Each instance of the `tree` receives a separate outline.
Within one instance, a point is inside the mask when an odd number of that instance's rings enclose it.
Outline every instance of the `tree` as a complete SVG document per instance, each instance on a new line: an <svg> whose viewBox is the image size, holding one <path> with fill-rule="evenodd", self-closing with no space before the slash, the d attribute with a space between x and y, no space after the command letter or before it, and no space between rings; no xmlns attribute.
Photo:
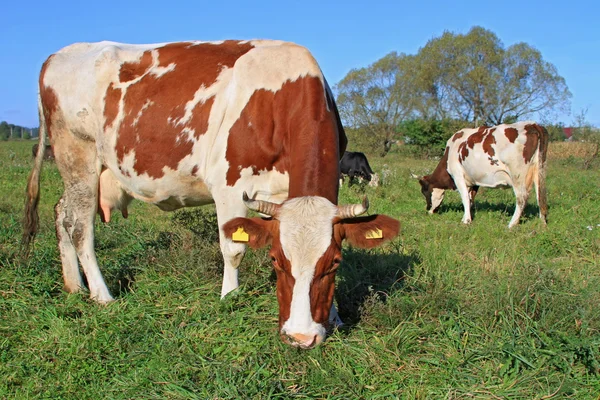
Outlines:
<svg viewBox="0 0 600 400"><path fill-rule="evenodd" d="M583 165L584 169L589 169L598 157L600 152L600 131L598 128L594 128L587 120L587 108L582 110L575 116L573 124L574 128L573 137L575 140L589 143L591 150L591 154L584 159L584 163Z"/></svg>
<svg viewBox="0 0 600 400"><path fill-rule="evenodd" d="M466 125L464 121L445 119L431 119L417 118L402 122L398 128L399 132L403 137L407 144L413 145L418 147L424 155L443 155L447 140L457 131Z"/></svg>
<svg viewBox="0 0 600 400"><path fill-rule="evenodd" d="M1 123L0 121L0 140L8 140L8 139L10 135L10 129L8 124L6 121L2 121Z"/></svg>
<svg viewBox="0 0 600 400"><path fill-rule="evenodd" d="M415 81L419 87L422 101L418 106L419 113L427 118L445 119L450 118L473 121L474 125L513 122L539 112L547 116L553 112L569 110L571 94L564 80L551 63L544 61L539 51L525 43L518 43L505 49L501 41L493 32L477 26L464 35L445 32L441 37L430 40L417 54L418 76Z"/></svg>
<svg viewBox="0 0 600 400"><path fill-rule="evenodd" d="M389 149L389 144L393 139L398 124L412 114L414 107L414 86L412 79L414 68L414 57L393 52L365 68L351 70L335 87L338 96L337 103L341 117L345 125L356 132L360 132L365 135L371 149L381 148L383 156Z"/></svg>

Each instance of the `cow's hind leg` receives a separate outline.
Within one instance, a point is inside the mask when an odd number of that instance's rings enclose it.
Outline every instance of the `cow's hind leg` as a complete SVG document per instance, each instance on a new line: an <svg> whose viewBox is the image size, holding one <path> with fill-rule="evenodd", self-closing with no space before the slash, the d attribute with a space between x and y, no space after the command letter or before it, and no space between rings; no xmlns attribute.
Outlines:
<svg viewBox="0 0 600 400"><path fill-rule="evenodd" d="M519 186L515 185L513 187L516 198L516 206L515 211L509 223L508 228L511 228L518 224L523 211L526 205L528 198L529 190L524 186Z"/></svg>
<svg viewBox="0 0 600 400"><path fill-rule="evenodd" d="M83 286L74 255L75 253L86 276L91 298L100 303L106 303L113 300L100 271L94 249L94 224L97 206L99 166L97 162L96 151L94 142L75 139L71 137L67 140L58 139L55 145L55 155L65 186L65 191L56 208L56 227L66 288L70 291L76 291Z"/></svg>
<svg viewBox="0 0 600 400"><path fill-rule="evenodd" d="M84 288L84 284L80 273L77 258L77 253L71 241L70 235L67 229L73 225L72 218L68 215L68 211L65 207L65 195L63 195L55 207L55 225L62 266L63 278L66 290L71 293L78 292Z"/></svg>
<svg viewBox="0 0 600 400"><path fill-rule="evenodd" d="M533 179L535 187L536 195L537 202L539 207L539 216L545 226L547 223L548 208L547 205L547 197L545 181L545 168L543 172L539 172L534 175Z"/></svg>

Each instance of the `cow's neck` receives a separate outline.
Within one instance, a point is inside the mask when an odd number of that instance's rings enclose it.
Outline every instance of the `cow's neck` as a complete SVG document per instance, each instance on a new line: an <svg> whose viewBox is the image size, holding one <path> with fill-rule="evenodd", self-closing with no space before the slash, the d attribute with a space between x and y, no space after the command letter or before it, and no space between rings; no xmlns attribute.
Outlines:
<svg viewBox="0 0 600 400"><path fill-rule="evenodd" d="M455 190L456 187L453 179L447 170L448 160L448 154L450 148L446 147L445 153L434 171L430 176L429 181L433 188Z"/></svg>
<svg viewBox="0 0 600 400"><path fill-rule="evenodd" d="M339 138L335 123L328 119L314 124L316 131L306 135L290 135L290 145L289 198L305 196L322 196L337 205L339 178Z"/></svg>

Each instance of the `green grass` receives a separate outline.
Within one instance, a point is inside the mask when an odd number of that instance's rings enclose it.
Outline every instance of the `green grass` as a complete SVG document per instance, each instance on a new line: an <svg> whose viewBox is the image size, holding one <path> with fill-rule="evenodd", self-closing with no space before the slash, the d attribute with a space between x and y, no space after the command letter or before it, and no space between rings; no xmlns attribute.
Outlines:
<svg viewBox="0 0 600 400"><path fill-rule="evenodd" d="M344 248L345 260L337 276L336 301L346 327L333 333L322 346L305 352L282 344L277 334L277 307L274 277L266 251L248 251L240 269L241 290L220 302L221 260L218 244L191 232L200 229L208 239L215 234L201 222L214 220L211 207L193 215L164 213L151 206L134 201L127 220L115 214L108 225L97 222L96 248L104 276L118 301L102 307L90 301L85 294L72 295L64 293L53 223L53 208L63 188L55 165L46 161L42 174L41 227L31 259L22 263L18 257L25 183L32 164L30 157L31 142L1 142L0 151L0 398L125 399L397 398L414 399L500 398L521 399L560 398L597 399L600 392L600 171L582 170L577 160L548 162L549 226L544 229L531 198L520 225L509 231L506 227L515 207L511 190L479 190L472 226L461 225L462 209L458 193L449 193L439 215L426 215L424 199L410 174L432 171L436 162L391 154L385 158L369 157L375 171L389 170L386 184L377 188L343 187L340 202L356 202L368 194L372 213L385 213L401 219L402 235L383 248L369 251Z"/></svg>

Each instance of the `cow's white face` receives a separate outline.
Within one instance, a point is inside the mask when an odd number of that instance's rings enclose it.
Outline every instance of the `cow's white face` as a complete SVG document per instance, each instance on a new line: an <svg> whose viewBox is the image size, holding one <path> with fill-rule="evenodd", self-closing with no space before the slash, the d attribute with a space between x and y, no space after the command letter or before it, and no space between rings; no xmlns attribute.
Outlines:
<svg viewBox="0 0 600 400"><path fill-rule="evenodd" d="M274 256L274 261L278 274L286 274L286 282L294 281L292 287L280 287L284 291L291 291L291 302L289 306L289 314L283 322L280 333L291 344L303 347L310 347L323 341L325 337L326 329L322 320L315 321L311 312L311 301L310 294L314 280L322 280L324 274L328 272L335 263L341 261L341 254L339 246L333 241L333 227L332 222L337 212L337 207L327 200L321 197L303 197L290 200L281 207L279 215L281 252L278 256ZM324 306L328 309L331 305L332 297ZM329 257L326 253L329 248L334 257ZM329 284L333 287L333 278Z"/></svg>
<svg viewBox="0 0 600 400"><path fill-rule="evenodd" d="M429 209L429 213L433 214L433 213L437 212L438 208L440 207L442 203L444 198L445 190L443 189L433 188L431 194L431 208Z"/></svg>
<svg viewBox="0 0 600 400"><path fill-rule="evenodd" d="M261 201L263 206L251 209L274 216L268 220L257 218L236 218L223 225L225 236L234 238L233 234L241 229L248 235L246 242L255 249L271 244L270 254L277 277L277 295L279 306L279 332L285 342L294 346L306 349L320 344L325 338L335 287L335 275L342 258L341 248L343 239L347 239L354 247L369 248L375 247L396 236L399 230L399 221L386 216L380 215L355 218L368 209L366 204L338 207L325 198L316 196L308 196L289 199L280 205Z"/></svg>

